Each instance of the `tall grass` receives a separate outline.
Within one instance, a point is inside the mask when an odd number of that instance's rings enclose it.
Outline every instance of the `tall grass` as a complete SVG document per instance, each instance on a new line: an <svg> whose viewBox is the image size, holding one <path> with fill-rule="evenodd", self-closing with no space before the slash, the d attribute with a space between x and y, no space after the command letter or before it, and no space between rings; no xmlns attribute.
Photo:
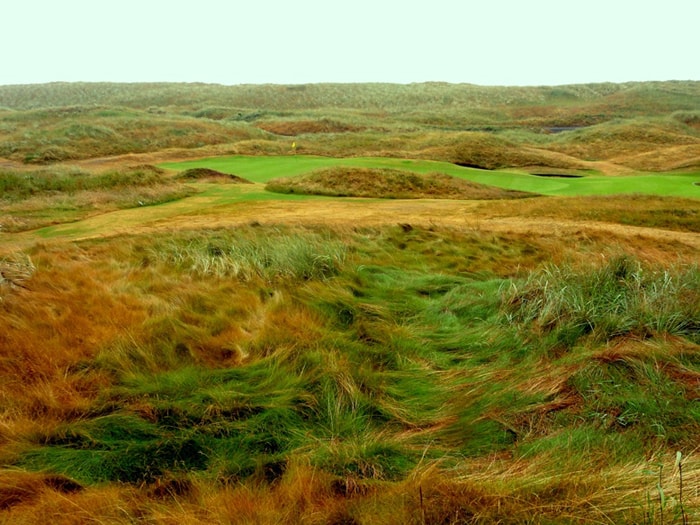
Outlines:
<svg viewBox="0 0 700 525"><path fill-rule="evenodd" d="M674 269L657 270L645 268L638 262L627 257L620 257L609 261L600 268L585 273L564 267L550 267L534 274L522 285L513 284L506 292L507 313L513 320L552 336L556 340L573 341L586 335L597 341L605 341L624 334L645 337L655 334L666 334L683 336L695 342L700 342L700 271L696 266Z"/></svg>
<svg viewBox="0 0 700 525"><path fill-rule="evenodd" d="M142 187L153 186L164 183L166 180L161 171L153 167L141 167L132 169L93 174L84 171L59 169L35 171L0 171L0 194L3 200L10 201L16 201L43 194L65 193L70 194L83 191L98 190L107 190L131 187Z"/></svg>
<svg viewBox="0 0 700 525"><path fill-rule="evenodd" d="M258 238L233 234L214 239L199 236L186 242L168 243L152 251L153 257L177 268L200 275L210 275L220 277L233 277L243 280L261 278L267 281L288 278L301 280L322 279L331 277L339 272L346 258L346 248L341 242L317 236L291 234Z"/></svg>
<svg viewBox="0 0 700 525"><path fill-rule="evenodd" d="M642 471L682 449L686 487L692 487L698 476L696 440L700 425L697 409L697 269L650 266L626 257L598 267L541 265L538 238L500 237L472 231L395 227L368 229L290 228L255 225L240 228L139 236L34 248L30 256L38 269L29 286L0 303L0 396L0 456L7 467L0 472L0 520L27 524L41 512L81 514L73 521L230 523L321 522L403 523L643 521L646 494L657 483ZM690 516L697 516L697 496L688 488L683 504ZM333 264L315 272L311 254L331 257ZM671 466L662 482L666 495L674 492ZM515 257L528 271L508 268Z"/></svg>
<svg viewBox="0 0 700 525"><path fill-rule="evenodd" d="M515 202L489 204L488 209L483 208L483 213L515 213L519 216L538 217L549 217L560 220L587 220L680 231L700 232L700 212L695 199L637 194L591 196L574 198L566 197L557 197L545 199L532 199ZM669 258L676 254L669 251Z"/></svg>
<svg viewBox="0 0 700 525"><path fill-rule="evenodd" d="M369 108L376 111L391 110L414 111L418 109L450 106L459 108L519 106L540 109L549 104L558 104L565 108L577 104L589 104L599 109L600 101L609 98L616 102L615 110L624 109L642 111L660 110L665 111L674 106L690 110L698 92L697 81L617 84L611 83L546 87L493 87L433 82L405 85L380 83L366 84L315 84L292 86L252 85L230 86L203 84L144 83L140 84L91 83L70 83L27 86L3 86L0 90L0 106L16 109L40 108L86 104L118 105L145 109L167 105L164 101L187 108L194 107L206 117L221 115L221 108L271 109L280 110L327 108ZM219 109L213 113L211 107Z"/></svg>
<svg viewBox="0 0 700 525"><path fill-rule="evenodd" d="M76 221L89 216L119 209L141 207L173 201L193 194L197 190L172 180L158 168L147 164L133 167L95 173L68 167L28 171L20 170L0 170L0 231L7 232L25 231L48 225Z"/></svg>

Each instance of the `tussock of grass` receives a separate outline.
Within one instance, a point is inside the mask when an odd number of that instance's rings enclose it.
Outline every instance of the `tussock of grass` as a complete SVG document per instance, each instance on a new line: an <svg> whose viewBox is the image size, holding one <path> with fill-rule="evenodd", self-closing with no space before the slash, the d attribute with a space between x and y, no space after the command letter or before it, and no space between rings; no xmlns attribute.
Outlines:
<svg viewBox="0 0 700 525"><path fill-rule="evenodd" d="M341 267L345 258L345 248L341 243L312 236L282 235L259 239L232 234L212 239L200 235L186 242L162 246L153 251L153 257L181 269L201 275L229 276L245 280L260 278L270 281L280 278L288 278L301 280L324 279L335 275Z"/></svg>
<svg viewBox="0 0 700 525"><path fill-rule="evenodd" d="M498 199L521 198L532 196L527 193L500 189L460 179L441 173L418 174L414 172L392 169L345 167L338 166L315 171L311 174L299 177L278 179L269 182L265 187L269 191L280 193L291 193L345 197L394 198L404 199L411 198L482 199Z"/></svg>
<svg viewBox="0 0 700 525"><path fill-rule="evenodd" d="M223 173L216 170L205 168L192 168L185 171L178 175L178 179L191 180L196 180L217 181L242 184L251 184L252 182L238 176L231 174Z"/></svg>
<svg viewBox="0 0 700 525"><path fill-rule="evenodd" d="M624 335L633 335L644 338L652 334L666 334L683 336L700 344L700 272L697 267L661 271L645 270L638 262L623 257L611 260L602 268L582 274L565 268L551 268L532 275L522 287L515 285L507 292L508 313L513 319L562 341L575 341L578 337L587 336L602 341Z"/></svg>

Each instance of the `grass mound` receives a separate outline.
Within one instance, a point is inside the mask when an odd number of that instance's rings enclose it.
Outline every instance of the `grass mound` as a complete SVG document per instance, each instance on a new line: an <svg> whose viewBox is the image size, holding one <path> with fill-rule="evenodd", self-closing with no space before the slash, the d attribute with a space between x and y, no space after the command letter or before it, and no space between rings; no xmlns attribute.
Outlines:
<svg viewBox="0 0 700 525"><path fill-rule="evenodd" d="M161 169L153 166L143 165L102 173L92 173L75 169L47 169L30 171L4 170L0 172L0 194L3 200L9 202L17 201L40 195L74 194L83 191L93 191L116 190L133 187L153 187L167 182Z"/></svg>
<svg viewBox="0 0 700 525"><path fill-rule="evenodd" d="M432 158L441 159L462 166L480 169L492 170L511 167L543 167L557 169L577 170L586 168L585 163L579 158L572 156L567 151L550 151L541 147L539 143L531 144L533 136L525 134L521 136L516 135L513 141L493 133L479 132L463 132L444 137L442 143L423 149L423 155Z"/></svg>
<svg viewBox="0 0 700 525"><path fill-rule="evenodd" d="M149 165L139 165L98 173L72 168L50 168L27 170L0 169L0 232L17 232L29 230L52 224L71 222L93 215L119 209L132 208L169 202L193 194L195 190L172 180L162 169Z"/></svg>
<svg viewBox="0 0 700 525"><path fill-rule="evenodd" d="M607 160L632 169L654 171L666 171L697 166L697 161L700 150L700 139L692 128L669 119L638 118L619 121L614 121L574 131L556 138L548 147L551 151L555 151L580 159L590 159Z"/></svg>
<svg viewBox="0 0 700 525"><path fill-rule="evenodd" d="M203 180L211 182L221 182L241 184L252 184L252 182L248 180L233 174L229 174L206 168L193 168L185 171L178 176L179 179L192 180Z"/></svg>
<svg viewBox="0 0 700 525"><path fill-rule="evenodd" d="M445 199L507 199L528 197L532 194L492 187L452 177L442 173L420 174L408 171L383 168L368 168L339 166L318 170L301 177L277 179L270 181L265 188L271 192L346 197L389 198L412 199L424 198Z"/></svg>
<svg viewBox="0 0 700 525"><path fill-rule="evenodd" d="M160 167L150 164L138 164L136 165L129 166L124 170L130 172L138 172L149 173L155 175L164 175L166 171Z"/></svg>

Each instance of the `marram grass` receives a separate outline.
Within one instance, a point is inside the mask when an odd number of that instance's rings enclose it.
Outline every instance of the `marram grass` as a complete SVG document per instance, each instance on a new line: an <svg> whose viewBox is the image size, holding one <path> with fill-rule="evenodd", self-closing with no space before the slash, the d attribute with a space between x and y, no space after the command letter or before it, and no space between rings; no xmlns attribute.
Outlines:
<svg viewBox="0 0 700 525"><path fill-rule="evenodd" d="M132 318L121 312L121 329L106 332L93 349L75 339L53 339L53 360L60 360L60 384L41 354L21 354L45 379L30 403L15 389L3 389L4 407L0 455L13 473L0 472L3 519L30 522L42 508L64 509L57 501L67 498L84 509L73 522L138 520L241 523L310 522L409 523L530 522L540 523L657 522L679 516L678 473L667 457L682 450L685 487L697 480L697 343L691 326L696 318L697 269L657 267L624 257L597 267L557 265L511 276L486 271L487 260L469 257L487 250L498 268L522 248L512 239L435 229L299 229L253 226L246 228L80 243L66 253L38 247L30 254L37 267L31 288L58 308L72 296L70 282L92 278L90 290L71 303L71 316L100 314L93 324L115 316L122 301L129 301ZM26 306L36 297L20 289L3 306L1 341L17 342L13 329L38 310ZM331 257L332 271L308 272L309 254ZM81 400L60 412L50 404L72 387ZM222 259L248 269L207 270L200 258ZM698 495L686 487L682 511L697 517ZM115 491L121 514L111 505L92 508L108 487ZM665 464L660 483L669 498L663 510L658 505L658 462ZM55 351L60 344L85 345L79 358ZM16 411L29 406L41 423L27 424ZM478 273L454 263L460 257L482 267ZM50 272L71 267L68 275Z"/></svg>

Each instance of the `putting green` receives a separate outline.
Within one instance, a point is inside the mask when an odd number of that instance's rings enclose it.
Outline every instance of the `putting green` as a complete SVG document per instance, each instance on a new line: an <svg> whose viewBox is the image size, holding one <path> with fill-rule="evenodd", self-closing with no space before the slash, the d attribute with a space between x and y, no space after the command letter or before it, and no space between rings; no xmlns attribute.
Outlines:
<svg viewBox="0 0 700 525"><path fill-rule="evenodd" d="M204 167L240 176L255 182L265 183L274 178L296 176L321 168L336 166L387 168L410 170L420 173L440 172L476 182L503 188L549 195L559 195L574 196L578 195L647 194L667 196L700 198L700 172L685 174L641 174L622 176L587 175L580 178L543 177L510 171L489 171L462 167L446 162L384 158L334 158L296 155L298 156L239 156L219 157L174 163L164 163L159 166L170 169L179 170Z"/></svg>

